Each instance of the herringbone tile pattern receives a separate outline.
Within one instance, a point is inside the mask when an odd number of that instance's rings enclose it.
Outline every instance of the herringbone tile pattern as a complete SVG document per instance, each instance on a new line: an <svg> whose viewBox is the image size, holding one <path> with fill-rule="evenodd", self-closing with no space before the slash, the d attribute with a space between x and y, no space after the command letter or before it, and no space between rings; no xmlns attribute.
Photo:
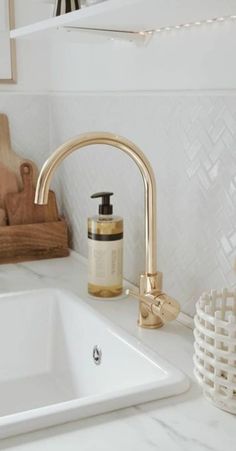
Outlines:
<svg viewBox="0 0 236 451"><path fill-rule="evenodd" d="M102 130L113 131L130 138L145 151L153 166L157 177L158 197L158 252L159 268L163 271L165 288L180 301L185 312L193 314L195 301L202 291L223 286L236 286L236 274L233 268L236 257L236 97L232 96L123 96L100 95L86 96L65 96L53 96L51 107L52 125L52 148L68 138L85 131L94 130ZM137 170L129 159L115 150L89 148L77 153L65 162L61 174L61 192L64 211L72 224L75 248L85 255L87 251L86 238L86 217L96 211L96 203L88 198L94 191L106 189L115 191L114 203L116 212L125 217L125 276L133 282L137 282L139 273L143 270L143 203L142 182Z"/></svg>

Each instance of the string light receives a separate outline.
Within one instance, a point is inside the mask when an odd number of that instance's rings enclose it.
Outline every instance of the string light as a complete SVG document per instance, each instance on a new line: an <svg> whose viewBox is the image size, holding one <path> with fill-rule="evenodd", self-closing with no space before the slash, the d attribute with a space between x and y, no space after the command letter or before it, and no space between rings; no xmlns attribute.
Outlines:
<svg viewBox="0 0 236 451"><path fill-rule="evenodd" d="M166 32L168 32L185 29L197 27L201 26L212 25L216 23L229 22L235 20L236 20L236 15L228 15L230 16L225 16L212 18L198 21L185 23L171 26L166 26L155 29L142 31L138 33L143 36L158 34Z"/></svg>

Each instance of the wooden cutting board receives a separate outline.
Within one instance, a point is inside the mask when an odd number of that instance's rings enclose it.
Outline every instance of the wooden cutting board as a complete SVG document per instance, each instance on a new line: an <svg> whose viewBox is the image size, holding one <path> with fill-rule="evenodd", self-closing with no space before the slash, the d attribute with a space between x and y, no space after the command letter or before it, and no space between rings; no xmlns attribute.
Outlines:
<svg viewBox="0 0 236 451"><path fill-rule="evenodd" d="M2 208L0 208L0 226L3 227L1 226L6 226L7 224L7 219L5 210Z"/></svg>
<svg viewBox="0 0 236 451"><path fill-rule="evenodd" d="M32 162L19 156L12 150L11 145L9 125L8 118L5 114L0 113L0 163L4 164L8 169L14 172L17 178L19 189L22 187L22 181L20 171L20 165L25 161L29 161L33 168L33 177L34 187L36 184L38 173L37 166Z"/></svg>
<svg viewBox="0 0 236 451"><path fill-rule="evenodd" d="M5 206L5 198L8 193L14 193L18 192L19 188L16 174L11 170L10 169L0 162L0 207L2 210Z"/></svg>
<svg viewBox="0 0 236 451"><path fill-rule="evenodd" d="M54 222L59 220L59 218L55 194L51 190L49 193L48 205L35 205L34 202L35 192L33 180L33 170L32 166L29 162L25 162L20 167L23 186L23 190L18 193L10 193L5 196L5 204L9 225L33 224L37 223Z"/></svg>

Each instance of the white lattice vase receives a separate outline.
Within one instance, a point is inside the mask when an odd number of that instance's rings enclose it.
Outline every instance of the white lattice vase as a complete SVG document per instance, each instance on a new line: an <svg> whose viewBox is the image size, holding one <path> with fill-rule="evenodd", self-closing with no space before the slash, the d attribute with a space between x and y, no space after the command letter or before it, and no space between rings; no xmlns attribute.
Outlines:
<svg viewBox="0 0 236 451"><path fill-rule="evenodd" d="M200 385L202 386L205 397L211 401L218 407L229 412L236 414L236 291L230 291L224 289L220 292L213 290L209 293L205 293L201 296L196 305L196 315L194 319L195 327L194 332L195 340L194 347L195 351L194 356L194 373Z"/></svg>

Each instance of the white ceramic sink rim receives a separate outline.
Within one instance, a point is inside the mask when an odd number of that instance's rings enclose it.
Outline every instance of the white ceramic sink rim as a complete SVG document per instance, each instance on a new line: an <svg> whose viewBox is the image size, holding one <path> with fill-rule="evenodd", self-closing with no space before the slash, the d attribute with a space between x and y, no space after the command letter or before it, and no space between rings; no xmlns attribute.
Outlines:
<svg viewBox="0 0 236 451"><path fill-rule="evenodd" d="M79 309L93 321L102 329L107 333L107 337L111 339L118 340L124 348L125 352L131 350L131 356L143 359L143 365L149 364L153 366L153 371L160 371L164 374L156 380L137 384L108 392L104 393L88 395L69 400L10 414L0 416L0 438L31 431L37 429L83 418L130 406L179 394L188 389L189 383L187 377L180 371L161 358L136 338L117 326L76 295L69 291L65 290L50 288L22 291L14 293L0 294L0 313L2 302L14 300L17 302L26 298L26 302L29 297L41 296L42 300L34 302L47 302L45 299L50 296L66 310L70 308L68 303L72 302L74 308ZM89 330L87 334L92 334L93 330ZM96 342L96 336L94 344L100 344ZM122 357L118 357L122 362Z"/></svg>

